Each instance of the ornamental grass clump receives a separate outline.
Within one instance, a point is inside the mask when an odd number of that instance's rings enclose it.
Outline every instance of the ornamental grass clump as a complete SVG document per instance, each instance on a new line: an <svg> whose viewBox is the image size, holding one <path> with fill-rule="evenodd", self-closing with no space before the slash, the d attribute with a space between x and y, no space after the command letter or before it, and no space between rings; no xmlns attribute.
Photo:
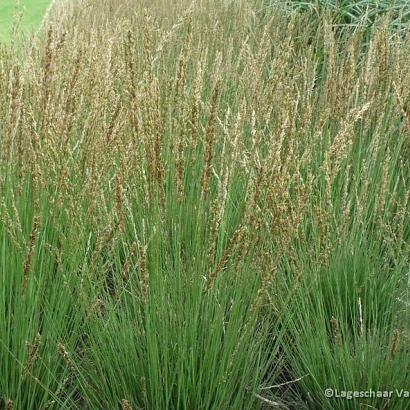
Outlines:
<svg viewBox="0 0 410 410"><path fill-rule="evenodd" d="M408 385L408 319L409 207L410 100L409 41L387 31L390 16L376 24L367 45L367 32L339 35L326 15L318 24L305 14L288 15L279 9L261 13L255 2L171 2L90 0L69 2L51 12L42 31L18 52L4 44L0 51L0 307L0 408L180 409L347 408L353 403L324 397L325 388L352 390L404 388ZM389 402L382 398L361 398L358 406L406 408L404 400L394 396Z"/></svg>

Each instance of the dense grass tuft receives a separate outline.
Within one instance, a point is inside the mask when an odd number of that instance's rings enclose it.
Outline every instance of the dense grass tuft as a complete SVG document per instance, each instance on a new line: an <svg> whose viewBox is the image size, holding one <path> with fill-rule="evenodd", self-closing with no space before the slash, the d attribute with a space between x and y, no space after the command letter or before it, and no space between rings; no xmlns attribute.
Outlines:
<svg viewBox="0 0 410 410"><path fill-rule="evenodd" d="M308 13L287 13L281 9L263 9L252 2L200 2L87 0L67 3L50 14L42 33L19 48L3 44L0 57L0 409L262 409L267 407L326 409L377 408L406 409L408 400L393 395L390 400L375 397L347 400L325 397L324 390L400 390L409 388L409 360L410 164L410 38L390 31L393 15L382 16L370 30L339 30L331 16L324 14L313 20Z"/></svg>

